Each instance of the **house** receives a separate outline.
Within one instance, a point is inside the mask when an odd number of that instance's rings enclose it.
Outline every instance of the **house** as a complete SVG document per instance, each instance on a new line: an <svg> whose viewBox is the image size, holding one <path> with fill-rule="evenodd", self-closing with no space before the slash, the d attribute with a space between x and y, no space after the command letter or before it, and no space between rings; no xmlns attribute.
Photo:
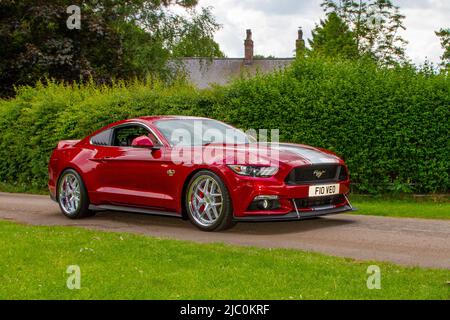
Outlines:
<svg viewBox="0 0 450 320"><path fill-rule="evenodd" d="M284 68L292 63L295 58L254 58L254 44L252 38L252 33L249 28L244 41L244 58L181 58L175 62L171 62L171 66L176 66L177 70L183 72L189 81L194 84L199 88L205 88L209 87L213 84L225 85L232 79L242 76L252 76L258 72L263 73L269 73ZM303 33L300 27L298 31L298 37L296 41L296 53L305 48L305 43L303 39Z"/></svg>

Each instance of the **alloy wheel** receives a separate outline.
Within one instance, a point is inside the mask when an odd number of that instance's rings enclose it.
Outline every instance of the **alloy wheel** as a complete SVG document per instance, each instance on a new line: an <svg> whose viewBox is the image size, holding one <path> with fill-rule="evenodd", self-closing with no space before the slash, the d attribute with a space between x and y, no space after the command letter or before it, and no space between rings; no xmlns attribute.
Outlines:
<svg viewBox="0 0 450 320"><path fill-rule="evenodd" d="M80 183L78 179L75 175L71 173L66 173L62 178L59 187L59 202L62 208L66 214L71 215L75 214L80 206L81 202L81 196Z"/></svg>
<svg viewBox="0 0 450 320"><path fill-rule="evenodd" d="M197 223L203 226L208 227L216 223L220 217L223 211L223 194L221 188L215 179L208 175L201 175L192 182L190 186L188 195L189 207L192 216Z"/></svg>

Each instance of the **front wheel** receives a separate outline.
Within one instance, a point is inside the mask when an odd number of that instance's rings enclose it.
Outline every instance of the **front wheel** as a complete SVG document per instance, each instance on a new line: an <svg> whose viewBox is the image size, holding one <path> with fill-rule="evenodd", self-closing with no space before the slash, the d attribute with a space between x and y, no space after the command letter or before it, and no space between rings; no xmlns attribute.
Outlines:
<svg viewBox="0 0 450 320"><path fill-rule="evenodd" d="M93 211L89 210L89 200L85 185L84 184L80 175L74 169L67 169L62 173L58 182L58 192L57 197L60 208L63 214L67 217L73 219L77 219L94 215Z"/></svg>
<svg viewBox="0 0 450 320"><path fill-rule="evenodd" d="M234 225L232 205L228 191L225 185L219 176L210 171L202 170L195 174L190 181L186 193L186 199L185 204L188 215L192 223L200 229L204 231L217 231L227 229Z"/></svg>

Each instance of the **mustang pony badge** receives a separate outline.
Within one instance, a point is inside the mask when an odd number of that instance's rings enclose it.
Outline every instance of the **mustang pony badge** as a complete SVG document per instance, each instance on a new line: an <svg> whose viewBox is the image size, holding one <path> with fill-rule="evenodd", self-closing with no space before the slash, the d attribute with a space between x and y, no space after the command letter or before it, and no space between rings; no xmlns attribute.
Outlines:
<svg viewBox="0 0 450 320"><path fill-rule="evenodd" d="M327 170L314 170L313 173L316 177L317 178L319 179L326 171Z"/></svg>

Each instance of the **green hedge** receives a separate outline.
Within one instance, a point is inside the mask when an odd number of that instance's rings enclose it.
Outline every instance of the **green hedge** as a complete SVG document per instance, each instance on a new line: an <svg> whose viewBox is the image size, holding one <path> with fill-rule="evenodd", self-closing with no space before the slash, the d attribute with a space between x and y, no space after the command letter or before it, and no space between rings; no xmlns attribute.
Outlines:
<svg viewBox="0 0 450 320"><path fill-rule="evenodd" d="M210 90L197 90L187 85L178 84L168 88L160 85L147 85L138 82L98 88L93 85L73 86L51 83L47 86L19 88L16 98L0 101L0 181L41 189L45 188L47 177L47 162L52 149L58 140L82 137L111 122L136 116L158 114L177 114L206 116L223 120L242 128L279 128L282 141L300 142L330 149L341 155L349 166L356 191L373 193L399 191L406 192L448 192L450 185L450 118L450 80L448 76L423 74L411 68L379 69L369 62L348 62L308 59L298 61L288 70L268 75L260 75L249 80L237 80L227 87L217 87Z"/></svg>

